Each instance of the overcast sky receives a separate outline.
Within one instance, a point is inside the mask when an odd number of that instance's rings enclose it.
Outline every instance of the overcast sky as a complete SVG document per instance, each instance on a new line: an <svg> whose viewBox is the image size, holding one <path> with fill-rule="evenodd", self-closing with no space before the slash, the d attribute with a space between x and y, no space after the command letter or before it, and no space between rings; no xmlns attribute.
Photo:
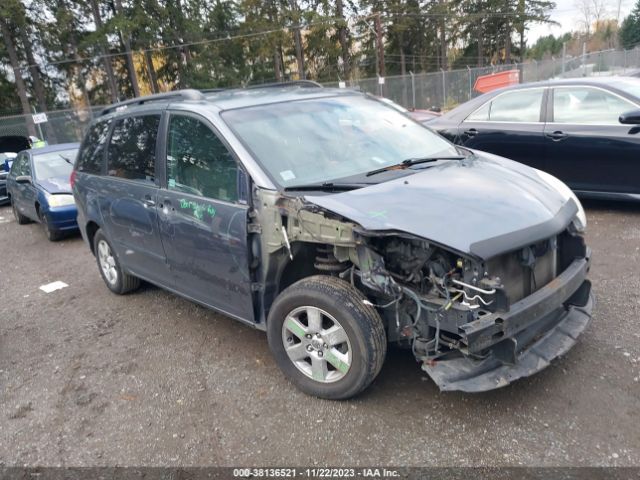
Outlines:
<svg viewBox="0 0 640 480"><path fill-rule="evenodd" d="M551 20L558 22L560 26L551 26L543 24L537 24L531 27L527 34L528 45L532 45L539 37L551 34L557 35L580 28L581 9L575 5L582 0L555 0L556 6L555 10L550 14ZM634 6L635 0L620 0L620 22L630 13ZM602 0L605 2L607 17L616 19L618 7L618 0Z"/></svg>

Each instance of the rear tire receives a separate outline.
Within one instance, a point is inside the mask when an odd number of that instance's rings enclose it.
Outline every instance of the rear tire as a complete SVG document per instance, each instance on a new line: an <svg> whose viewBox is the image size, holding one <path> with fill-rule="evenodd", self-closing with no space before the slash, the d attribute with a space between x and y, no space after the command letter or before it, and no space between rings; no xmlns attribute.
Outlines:
<svg viewBox="0 0 640 480"><path fill-rule="evenodd" d="M100 229L94 234L94 251L101 276L107 286L112 292L120 295L125 294L137 289L140 285L140 279L132 275L124 273L111 245Z"/></svg>
<svg viewBox="0 0 640 480"><path fill-rule="evenodd" d="M54 242L60 240L63 236L63 232L56 230L52 229L49 223L46 215L40 212L40 221L43 227L46 236L48 240Z"/></svg>
<svg viewBox="0 0 640 480"><path fill-rule="evenodd" d="M284 290L275 300L269 314L267 325L267 332L270 349L283 373L301 390L310 395L328 399L345 399L355 396L369 386L380 371L386 354L387 342L383 323L377 311L365 303L366 297L351 284L335 277L319 275L302 279Z"/></svg>
<svg viewBox="0 0 640 480"><path fill-rule="evenodd" d="M16 220L19 225L24 225L30 223L31 220L27 217L23 215L19 212L17 207L14 202L13 198L12 197L11 202L11 203L13 214Z"/></svg>

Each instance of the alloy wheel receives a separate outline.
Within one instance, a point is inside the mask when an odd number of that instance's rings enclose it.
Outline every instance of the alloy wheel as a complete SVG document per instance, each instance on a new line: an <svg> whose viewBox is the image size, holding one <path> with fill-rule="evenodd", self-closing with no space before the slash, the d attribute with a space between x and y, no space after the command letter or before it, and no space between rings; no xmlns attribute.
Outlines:
<svg viewBox="0 0 640 480"><path fill-rule="evenodd" d="M115 258L108 243L104 240L100 240L98 244L98 259L105 278L109 284L114 285L117 283L118 279L118 271L117 271Z"/></svg>
<svg viewBox="0 0 640 480"><path fill-rule="evenodd" d="M295 309L287 315L282 327L282 339L285 351L296 368L313 380L323 383L330 383L338 381L346 375L350 368L352 360L352 351L348 336L345 330L336 319L324 310L311 306L304 306Z"/></svg>

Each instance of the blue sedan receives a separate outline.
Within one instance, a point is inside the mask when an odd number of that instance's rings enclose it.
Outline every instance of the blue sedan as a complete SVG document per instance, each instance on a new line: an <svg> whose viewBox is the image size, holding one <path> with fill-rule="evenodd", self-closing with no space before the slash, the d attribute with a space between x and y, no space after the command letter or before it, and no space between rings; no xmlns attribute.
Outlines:
<svg viewBox="0 0 640 480"><path fill-rule="evenodd" d="M25 224L34 221L41 223L49 240L54 241L59 240L65 232L77 230L77 210L70 186L69 179L79 147L79 143L67 143L31 150L25 150L19 153L12 165L7 180L7 192L11 202L14 215L19 224Z"/></svg>

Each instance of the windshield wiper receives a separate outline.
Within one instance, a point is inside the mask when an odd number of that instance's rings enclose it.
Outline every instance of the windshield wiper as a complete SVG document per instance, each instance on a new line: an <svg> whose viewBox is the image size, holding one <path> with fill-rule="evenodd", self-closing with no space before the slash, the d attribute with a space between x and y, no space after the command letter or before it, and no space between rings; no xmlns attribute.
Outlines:
<svg viewBox="0 0 640 480"><path fill-rule="evenodd" d="M64 156L59 154L59 158L60 156L64 161L73 166L73 165L72 161Z"/></svg>
<svg viewBox="0 0 640 480"><path fill-rule="evenodd" d="M405 169L411 166L419 164L426 163L434 162L442 160L462 160L468 158L465 156L439 156L435 157L413 158L404 160L400 163L396 164L370 171L366 175L367 177L381 173L386 171L395 170Z"/></svg>
<svg viewBox="0 0 640 480"><path fill-rule="evenodd" d="M310 184L296 185L288 186L283 189L286 191L348 191L361 188L369 184L355 183L342 183L322 182L324 183Z"/></svg>

